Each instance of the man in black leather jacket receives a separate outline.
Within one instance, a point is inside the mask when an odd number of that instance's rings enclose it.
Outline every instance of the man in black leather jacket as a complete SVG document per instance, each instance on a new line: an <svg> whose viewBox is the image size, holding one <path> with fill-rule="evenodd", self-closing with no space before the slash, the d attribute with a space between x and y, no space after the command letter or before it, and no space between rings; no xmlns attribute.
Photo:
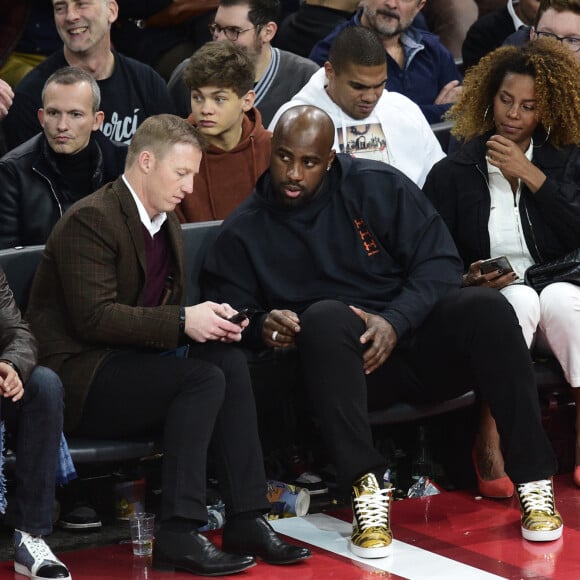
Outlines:
<svg viewBox="0 0 580 580"><path fill-rule="evenodd" d="M0 206L2 210L2 220L0 226L0 248L40 244L44 244L56 222L73 203L122 174L127 146L114 144L98 130L103 120L103 112L99 111L100 91L93 77L81 70L73 67L65 67L55 72L47 81L43 90L43 107L37 114L44 130L8 153L0 161Z"/></svg>

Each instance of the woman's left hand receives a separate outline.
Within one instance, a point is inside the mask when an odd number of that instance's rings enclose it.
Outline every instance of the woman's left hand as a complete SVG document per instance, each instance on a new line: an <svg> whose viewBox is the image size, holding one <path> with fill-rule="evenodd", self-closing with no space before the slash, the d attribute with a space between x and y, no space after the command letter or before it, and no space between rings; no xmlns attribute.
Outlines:
<svg viewBox="0 0 580 580"><path fill-rule="evenodd" d="M483 286L498 289L498 290L513 283L518 277L516 273L514 272L501 273L500 271L494 271L484 274L481 271L481 264L483 260L479 260L469 265L468 271L463 277L462 287L475 286Z"/></svg>

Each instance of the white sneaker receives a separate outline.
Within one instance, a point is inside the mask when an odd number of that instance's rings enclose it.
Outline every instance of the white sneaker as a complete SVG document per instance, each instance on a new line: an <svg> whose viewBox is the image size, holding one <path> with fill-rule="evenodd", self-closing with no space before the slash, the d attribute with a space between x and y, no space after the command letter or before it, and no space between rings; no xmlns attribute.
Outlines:
<svg viewBox="0 0 580 580"><path fill-rule="evenodd" d="M71 580L71 575L67 568L53 553L41 536L33 536L27 533L19 530L15 530L14 535L14 544L15 548L14 563L14 568L16 573L26 576L34 580L46 580L50 579L61 580Z"/></svg>
<svg viewBox="0 0 580 580"><path fill-rule="evenodd" d="M392 541L393 537L390 526L390 507L392 499L392 487L380 488L373 473L369 473L364 475L353 484L351 497L353 514L353 530L350 542L350 550L356 555L363 558L380 558L388 556L392 553Z"/></svg>
<svg viewBox="0 0 580 580"><path fill-rule="evenodd" d="M545 479L516 485L522 513L521 520L521 527L523 538L530 541L554 541L561 537L563 529L563 519L555 508L553 485L551 479Z"/></svg>
<svg viewBox="0 0 580 580"><path fill-rule="evenodd" d="M293 484L299 487L303 487L309 491L310 495L320 495L327 494L329 490L328 486L318 474L311 472L304 472L294 480Z"/></svg>

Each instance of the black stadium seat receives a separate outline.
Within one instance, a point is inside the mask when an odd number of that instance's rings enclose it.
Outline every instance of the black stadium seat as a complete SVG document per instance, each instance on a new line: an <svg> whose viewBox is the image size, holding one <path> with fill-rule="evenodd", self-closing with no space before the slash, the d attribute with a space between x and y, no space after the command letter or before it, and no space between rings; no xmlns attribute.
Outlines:
<svg viewBox="0 0 580 580"><path fill-rule="evenodd" d="M138 459L151 456L160 452L160 447L157 442L150 440L98 440L68 437L67 441L71 455L75 464L109 462L119 462ZM16 301L22 312L26 311L29 293L34 274L41 257L43 246L31 246L4 250L0 250L0 264L5 272ZM6 465L10 466L14 460L14 455L8 455L6 459Z"/></svg>
<svg viewBox="0 0 580 580"><path fill-rule="evenodd" d="M79 463L88 462L121 461L149 456L159 451L159 446L153 441L123 441L93 440L70 438L68 441L74 461ZM197 281L206 251L217 235L221 221L185 224L183 230L185 249L186 273L186 304L193 304L199 302L199 290ZM405 403L399 403L384 409L371 412L369 417L372 426L385 426L418 421L474 405L476 398L474 392L470 391L451 400L440 403L418 406ZM25 311L31 282L42 252L42 245L31 247L0 250L0 263L4 269L18 304ZM558 364L552 360L535 364L538 388L543 391L565 387L566 383ZM450 129L441 127L441 134Z"/></svg>

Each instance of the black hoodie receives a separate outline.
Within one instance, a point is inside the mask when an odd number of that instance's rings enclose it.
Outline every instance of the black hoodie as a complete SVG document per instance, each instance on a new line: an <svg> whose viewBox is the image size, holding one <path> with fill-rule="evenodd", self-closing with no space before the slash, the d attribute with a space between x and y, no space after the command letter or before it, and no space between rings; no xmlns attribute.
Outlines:
<svg viewBox="0 0 580 580"><path fill-rule="evenodd" d="M215 243L208 253L202 273L202 293L206 299L228 302L237 309L248 308L257 312L244 334L245 344L259 348L264 314L275 308L292 310L299 314L312 303L325 299L335 299L381 315L391 323L400 339L420 325L439 299L461 282L462 265L447 227L417 186L399 171L383 163L338 154L320 191L310 203L292 209L280 203L271 186L269 171L262 176L253 195L239 206L225 222Z"/></svg>

